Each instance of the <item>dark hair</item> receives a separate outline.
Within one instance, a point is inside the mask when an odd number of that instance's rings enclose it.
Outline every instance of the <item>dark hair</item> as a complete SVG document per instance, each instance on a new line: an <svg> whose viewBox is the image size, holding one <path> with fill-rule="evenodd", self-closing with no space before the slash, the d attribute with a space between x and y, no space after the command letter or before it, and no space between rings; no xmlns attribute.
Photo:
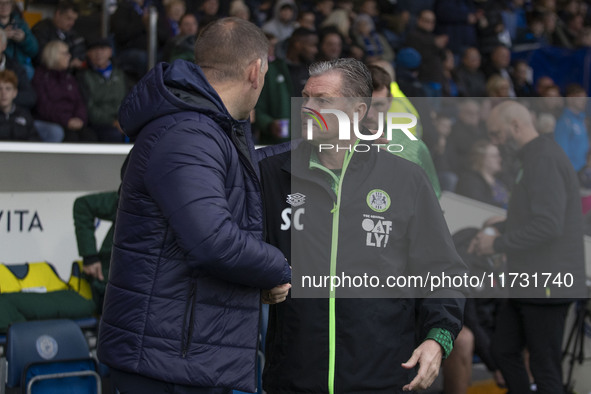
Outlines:
<svg viewBox="0 0 591 394"><path fill-rule="evenodd" d="M12 84L15 89L19 88L18 87L18 79L16 75L13 71L5 69L5 70L0 71L0 82L4 82Z"/></svg>
<svg viewBox="0 0 591 394"><path fill-rule="evenodd" d="M385 88L390 89L390 85L392 81L390 76L388 72L381 67L374 65L369 65L368 68L371 74L373 91L381 90Z"/></svg>
<svg viewBox="0 0 591 394"><path fill-rule="evenodd" d="M198 26L198 21L194 14L189 12L188 12L181 16L181 18L179 20L179 24L181 24L183 20L187 17L191 16L191 17L195 18Z"/></svg>
<svg viewBox="0 0 591 394"><path fill-rule="evenodd" d="M57 3L56 12L60 13L60 14L70 10L78 14L79 13L79 9L77 5L71 1L67 0L63 0Z"/></svg>
<svg viewBox="0 0 591 394"><path fill-rule="evenodd" d="M311 77L322 75L331 72L339 72L343 79L341 89L341 93L343 97L350 97L371 98L373 90L371 74L366 65L360 61L352 58L342 58L330 61L316 62L309 67L309 73Z"/></svg>
<svg viewBox="0 0 591 394"><path fill-rule="evenodd" d="M582 93L586 93L585 89L580 85L575 83L574 83L567 85L565 89L565 97L568 97L572 95Z"/></svg>
<svg viewBox="0 0 591 394"><path fill-rule="evenodd" d="M223 81L239 79L248 65L260 58L264 65L267 60L269 41L261 29L252 23L239 18L232 17L219 19L207 25L198 36L195 46L195 63L207 72L209 77L216 81Z"/></svg>
<svg viewBox="0 0 591 394"><path fill-rule="evenodd" d="M318 31L319 38L319 42L322 43L325 38L330 35L334 34L338 35L343 43L345 42L343 35L340 32L335 26L331 25L330 26L326 26L322 28Z"/></svg>
<svg viewBox="0 0 591 394"><path fill-rule="evenodd" d="M288 49L292 47L295 43L300 41L310 36L316 36L317 34L316 32L307 28L302 27L298 27L300 28L295 29L291 36L289 37L288 42Z"/></svg>

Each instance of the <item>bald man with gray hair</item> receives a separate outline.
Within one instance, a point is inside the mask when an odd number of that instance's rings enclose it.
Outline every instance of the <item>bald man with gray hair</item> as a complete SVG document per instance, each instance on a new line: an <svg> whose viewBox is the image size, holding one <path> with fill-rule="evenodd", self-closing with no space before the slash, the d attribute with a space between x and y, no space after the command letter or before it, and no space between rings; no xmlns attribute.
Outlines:
<svg viewBox="0 0 591 394"><path fill-rule="evenodd" d="M506 221L490 228L496 235L487 235L485 231L479 234L472 243L469 251L482 255L504 253L507 257L507 271L520 276L519 286L511 286L510 297L499 312L492 342L492 353L502 372L510 393L530 393L530 383L523 360L523 349L529 350L529 365L534 378L538 394L564 393L561 368L562 342L565 319L570 301L586 296L582 214L577 176L567 156L551 137L539 136L527 107L513 101L504 101L492 110L487 122L489 136L492 142L498 145L511 145L518 149L518 155L522 165L516 180L509 203ZM569 286L556 285L560 280L568 280ZM534 278L551 278L541 283Z"/></svg>

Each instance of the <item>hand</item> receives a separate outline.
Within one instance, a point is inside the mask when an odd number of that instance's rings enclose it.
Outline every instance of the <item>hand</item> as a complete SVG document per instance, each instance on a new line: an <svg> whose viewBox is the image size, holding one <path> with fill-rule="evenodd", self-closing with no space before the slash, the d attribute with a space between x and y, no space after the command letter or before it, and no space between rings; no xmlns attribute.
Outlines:
<svg viewBox="0 0 591 394"><path fill-rule="evenodd" d="M84 127L84 122L79 118L72 118L68 121L67 127L71 130L77 130L82 129L83 125Z"/></svg>
<svg viewBox="0 0 591 394"><path fill-rule="evenodd" d="M406 369L411 369L415 367L417 363L420 365L417 375L411 382L403 387L403 391L421 390L429 388L438 375L439 373L443 352L441 345L432 339L428 339L415 349L411 357L407 362L402 364L402 367Z"/></svg>
<svg viewBox="0 0 591 394"><path fill-rule="evenodd" d="M481 230L471 242L467 251L470 254L475 254L479 256L484 255L495 254L494 247L493 247L495 239L499 236L498 234L492 235L486 235Z"/></svg>
<svg viewBox="0 0 591 394"><path fill-rule="evenodd" d="M77 58L72 58L70 62L70 67L78 69L83 67L84 63L83 61Z"/></svg>
<svg viewBox="0 0 591 394"><path fill-rule="evenodd" d="M87 275L96 278L101 281L104 281L104 277L102 271L102 266L101 262L97 262L92 264L83 266L83 272Z"/></svg>
<svg viewBox="0 0 591 394"><path fill-rule="evenodd" d="M265 304L276 304L285 301L286 298L291 287L291 284L287 283L275 287L275 288L268 290L262 290L261 292L262 302Z"/></svg>
<svg viewBox="0 0 591 394"><path fill-rule="evenodd" d="M25 38L25 34L23 30L18 28L14 28L10 26L6 28L5 32L8 39L11 39L16 42L22 42Z"/></svg>

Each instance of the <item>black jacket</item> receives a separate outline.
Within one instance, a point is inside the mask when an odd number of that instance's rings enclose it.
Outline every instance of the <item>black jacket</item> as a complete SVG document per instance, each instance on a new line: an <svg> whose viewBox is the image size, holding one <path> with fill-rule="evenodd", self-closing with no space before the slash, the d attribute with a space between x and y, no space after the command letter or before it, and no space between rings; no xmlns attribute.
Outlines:
<svg viewBox="0 0 591 394"><path fill-rule="evenodd" d="M501 228L503 234L494 241L494 251L506 253L508 270L515 273L530 273L530 285L524 288L515 285L512 289L512 296L528 298L577 298L586 296L585 278L582 213L577 175L564 151L552 139L541 136L534 139L524 146L519 152L522 168L513 187L507 214L507 220ZM572 286L552 282L558 272L562 275L571 274L574 282ZM542 273L550 273L554 275L546 287L542 282L546 280ZM538 273L538 284L534 286L532 274Z"/></svg>
<svg viewBox="0 0 591 394"><path fill-rule="evenodd" d="M386 152L356 153L347 161L341 176L340 193L335 193L326 180L328 173L320 169L309 169L310 145L303 143L293 152L270 157L261 162L261 175L263 182L267 239L288 257L293 268L292 295L307 296L316 294L313 290L301 288L301 275L307 275L316 268L316 274L325 275L332 264L338 276L341 270L349 275L379 274L380 270L393 274L406 275L436 267L447 272L464 270L464 266L454 248L436 197L424 172L415 164ZM403 385L410 382L415 371L407 371L400 366L433 327L447 329L455 338L462 327L463 299L441 299L436 296L462 297L458 291L443 291L431 298L329 298L320 296L314 299L290 297L283 303L271 306L267 339L267 356L262 385L268 393L329 393L329 376L334 373L334 393L402 392ZM387 241L378 246L367 226L368 221L382 222L385 227L391 222ZM390 204L374 209L370 207L372 193L378 189L388 194ZM336 292L337 297L359 297L358 289L347 290L340 288ZM315 289L320 294L328 295L328 289ZM374 296L384 296L379 288ZM338 232L331 231L337 221Z"/></svg>
<svg viewBox="0 0 591 394"><path fill-rule="evenodd" d="M59 32L51 18L47 18L37 23L31 30L37 39L39 46L39 52L36 60L39 65L42 51L46 44L54 40L58 40L62 41L68 45L70 53L73 58L82 60L85 59L85 52L86 50L84 38L78 34L73 30L66 32Z"/></svg>
<svg viewBox="0 0 591 394"><path fill-rule="evenodd" d="M9 141L39 141L40 138L34 126L32 116L26 109L14 106L12 111L8 114L0 114L0 140Z"/></svg>

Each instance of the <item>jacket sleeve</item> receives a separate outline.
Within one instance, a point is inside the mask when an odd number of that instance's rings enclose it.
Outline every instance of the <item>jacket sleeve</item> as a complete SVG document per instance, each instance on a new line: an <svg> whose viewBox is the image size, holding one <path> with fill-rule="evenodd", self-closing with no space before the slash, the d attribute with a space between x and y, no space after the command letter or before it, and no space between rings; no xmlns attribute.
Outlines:
<svg viewBox="0 0 591 394"><path fill-rule="evenodd" d="M45 77L46 72L42 67L38 67L32 80L32 84L37 94L37 101L35 109L39 119L57 123L63 127L67 127L67 118L66 120L61 111L54 111L52 96Z"/></svg>
<svg viewBox="0 0 591 394"><path fill-rule="evenodd" d="M521 182L526 182L525 186L529 200L529 212L531 219L528 223L520 227L506 232L494 241L494 250L501 253L525 250L537 247L562 235L566 213L568 196L564 177L562 176L555 160L545 157L539 159L523 170L527 177L524 176Z"/></svg>
<svg viewBox="0 0 591 394"><path fill-rule="evenodd" d="M435 275L462 275L468 270L456 251L438 201L426 177L423 174L420 187L415 199L414 214L408 227L409 251L409 265L411 275L419 275L424 278ZM431 291L430 284L426 282L427 286L421 289L419 295L423 297L417 301L417 314L420 339L424 339L432 328L441 328L450 332L455 339L462 327L465 296L461 289L442 286Z"/></svg>
<svg viewBox="0 0 591 394"><path fill-rule="evenodd" d="M95 218L103 220L114 222L116 213L118 198L118 193L113 191L82 196L75 200L73 208L73 214L76 237L79 255L84 258L95 257L98 261L98 255L97 244L95 236Z"/></svg>
<svg viewBox="0 0 591 394"><path fill-rule="evenodd" d="M38 54L39 46L36 38L26 23L23 20L22 23L19 23L19 28L22 29L25 34L25 39L16 45L29 57L34 58Z"/></svg>
<svg viewBox="0 0 591 394"><path fill-rule="evenodd" d="M290 280L290 268L283 254L276 248L258 239L249 231L240 228L232 216L227 194L227 187L240 187L240 185L226 185L226 176L239 165L237 156L231 154L232 146L228 139L210 135L206 127L215 127L191 119L177 124L163 136L152 151L143 181L149 193L153 197L171 228L181 249L185 251L197 268L206 270L215 276L228 281L261 288L271 288ZM257 193L260 200L259 190L244 190L245 193ZM253 214L246 205L244 215ZM196 123L200 129L195 130Z"/></svg>

